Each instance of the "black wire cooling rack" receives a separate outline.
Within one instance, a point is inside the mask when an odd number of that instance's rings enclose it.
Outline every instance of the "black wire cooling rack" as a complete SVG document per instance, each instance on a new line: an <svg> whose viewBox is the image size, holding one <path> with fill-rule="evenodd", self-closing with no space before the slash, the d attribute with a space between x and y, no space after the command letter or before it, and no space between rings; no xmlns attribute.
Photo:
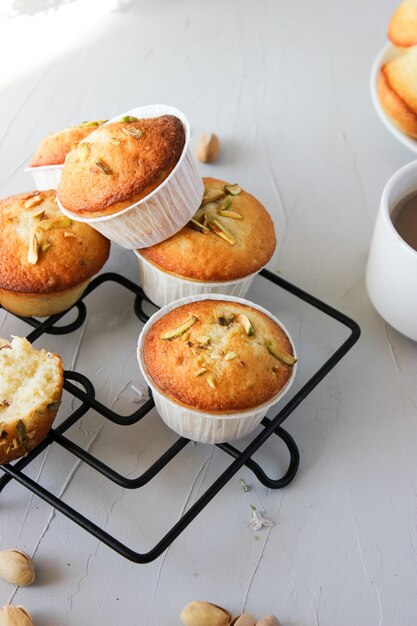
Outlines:
<svg viewBox="0 0 417 626"><path fill-rule="evenodd" d="M50 431L46 439L25 457L12 464L0 466L5 474L0 479L0 492L13 478L111 548L126 558L137 563L147 563L157 558L195 518L233 476L244 466L250 469L261 483L272 489L284 488L294 479L299 466L299 451L292 436L281 427L282 423L310 393L357 341L360 335L360 328L355 321L311 295L267 270L263 270L259 273L274 286L283 289L350 329L350 335L315 372L303 386L272 419L263 418L261 432L241 451L228 443L216 445L233 459L225 471L220 475L194 504L172 527L152 549L142 554L128 547L29 477L23 471L43 450L52 444L58 444L114 483L126 489L139 489L153 479L191 440L179 438L144 472L136 478L128 478L115 471L66 437L64 433L92 408L105 419L122 426L128 426L141 420L155 405L151 396L139 409L129 416L120 415L95 399L94 384L80 372L65 371L64 389L81 402L80 406L74 411L58 426ZM150 302L140 287L117 273L104 273L93 279L82 298L75 306L78 311L76 319L63 327L55 325L66 313L49 317L42 322L34 318L19 318L34 328L26 337L30 342L45 334L62 335L70 333L81 327L88 315L84 301L87 295L106 283L116 282L135 294L134 309L138 318L144 323L149 319L143 308L144 302ZM288 467L284 475L277 479L269 477L262 468L252 457L267 439L273 435L278 436L288 448L290 459Z"/></svg>

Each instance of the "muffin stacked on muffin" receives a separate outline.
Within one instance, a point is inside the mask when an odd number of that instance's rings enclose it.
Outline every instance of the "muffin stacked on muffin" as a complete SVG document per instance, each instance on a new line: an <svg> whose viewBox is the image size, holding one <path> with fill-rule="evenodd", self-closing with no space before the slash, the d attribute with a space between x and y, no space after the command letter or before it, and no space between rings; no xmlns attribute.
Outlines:
<svg viewBox="0 0 417 626"><path fill-rule="evenodd" d="M76 302L86 288L92 276L98 272L107 260L110 248L109 241L87 225L78 223L63 215L56 204L54 190L18 194L0 201L0 247L2 258L0 266L0 304L6 309L18 315L27 316L47 316L66 310Z"/></svg>
<svg viewBox="0 0 417 626"><path fill-rule="evenodd" d="M143 288L148 297L159 306L186 295L206 293L226 293L232 295L243 296L249 288L254 274L260 270L270 259L276 246L276 240L273 222L265 207L252 195L244 190L237 184L231 184L215 178L204 178L204 194L201 206L187 226L170 238L154 246L137 251Z"/></svg>

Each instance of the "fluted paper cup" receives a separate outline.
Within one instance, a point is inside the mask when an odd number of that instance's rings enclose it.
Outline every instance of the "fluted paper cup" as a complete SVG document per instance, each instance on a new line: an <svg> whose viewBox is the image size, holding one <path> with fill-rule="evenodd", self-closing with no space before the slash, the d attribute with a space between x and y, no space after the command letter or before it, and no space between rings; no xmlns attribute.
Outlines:
<svg viewBox="0 0 417 626"><path fill-rule="evenodd" d="M182 112L174 107L160 104L134 108L109 120L107 124L114 122L127 115L134 116L140 119L158 117L162 115L173 115L180 119L183 124L185 132L185 144L179 160L170 174L155 190L139 201L114 214L95 217L84 217L69 211L57 200L60 207L64 214L73 219L90 225L112 241L127 249L135 249L152 246L168 238L183 228L200 206L204 190L203 182L189 149L190 131L188 120ZM85 141L92 140L90 134Z"/></svg>
<svg viewBox="0 0 417 626"><path fill-rule="evenodd" d="M205 294L224 294L239 297L244 297L248 291L254 279L258 272L254 273L242 278L231 281L217 282L205 282L181 277L164 271L150 262L139 253L141 252L134 250L138 259L140 280L141 286L148 297L153 303L160 307L164 306L178 299L190 296Z"/></svg>
<svg viewBox="0 0 417 626"><path fill-rule="evenodd" d="M25 172L32 174L35 182L35 188L39 191L53 189L57 189L60 180L63 167L63 164L61 165L40 166L34 167L29 167L25 168Z"/></svg>
<svg viewBox="0 0 417 626"><path fill-rule="evenodd" d="M179 403L165 395L155 384L147 370L143 355L144 344L147 333L153 324L170 311L182 305L203 300L221 300L239 303L253 307L266 315L282 328L288 337L296 358L295 347L287 330L281 322L267 310L260 306L247 300L222 294L202 294L198 296L192 296L175 301L156 312L148 321L143 328L138 341L137 353L139 366L147 384L151 388L157 411L163 420L173 431L186 438L203 443L213 444L233 441L244 437L251 433L260 423L270 407L280 400L289 390L296 375L297 363L293 366L291 375L284 387L267 402L252 409L238 412L224 413L212 413L198 410Z"/></svg>

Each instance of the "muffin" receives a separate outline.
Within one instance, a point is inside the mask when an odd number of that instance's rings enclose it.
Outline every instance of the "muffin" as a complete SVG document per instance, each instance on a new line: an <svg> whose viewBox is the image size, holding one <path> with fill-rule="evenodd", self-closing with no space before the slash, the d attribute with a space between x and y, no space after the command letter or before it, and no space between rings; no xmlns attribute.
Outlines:
<svg viewBox="0 0 417 626"><path fill-rule="evenodd" d="M402 47L407 47L417 45L417 0L404 0L398 7L391 18L388 31L388 36L394 45Z"/></svg>
<svg viewBox="0 0 417 626"><path fill-rule="evenodd" d="M110 242L88 225L77 223L62 214L57 206L53 190L18 194L0 201L0 248L2 261L0 265L0 305L16 315L44 317L64 311L72 306L84 292L92 276L100 270L109 256Z"/></svg>
<svg viewBox="0 0 417 626"><path fill-rule="evenodd" d="M92 121L84 122L77 126L70 127L45 137L29 163L29 167L35 167L55 165L62 165L67 155L81 140L86 138L90 134L107 120Z"/></svg>
<svg viewBox="0 0 417 626"><path fill-rule="evenodd" d="M163 306L181 297L206 293L225 293L229 295L245 296L255 275L271 258L276 246L276 238L272 219L262 204L253 196L244 190L237 184L230 184L225 181L213 178L203 178L205 192L201 206L191 220L182 230L163 242L137 252L142 286L147 296L158 306Z"/></svg>
<svg viewBox="0 0 417 626"><path fill-rule="evenodd" d="M45 350L35 350L26 339L15 337L9 342L0 338L0 464L8 463L26 454L41 442L49 432L61 402L64 378L63 362L59 356Z"/></svg>
<svg viewBox="0 0 417 626"><path fill-rule="evenodd" d="M380 71L378 79L378 96L382 107L385 112L393 122L397 126L404 132L413 137L417 138L417 45L410 48L404 53L383 65Z"/></svg>
<svg viewBox="0 0 417 626"><path fill-rule="evenodd" d="M138 248L152 245L172 235L184 226L199 206L203 192L202 183L188 150L189 134L188 122L182 113L171 107L159 105L152 107L141 107L108 122L85 139L67 156L58 190L58 203L66 215L88 223L115 242L127 248Z"/></svg>
<svg viewBox="0 0 417 626"><path fill-rule="evenodd" d="M157 409L170 427L180 434L194 440L210 443L233 440L244 436L258 425L268 409L289 387L295 373L296 356L293 344L283 325L264 309L245 300L224 296L203 295L187 298L162 309L151 318L145 326L140 337L138 353L140 366L147 382L152 388Z"/></svg>
<svg viewBox="0 0 417 626"><path fill-rule="evenodd" d="M54 188L55 190L58 185L66 155L82 140L103 124L106 120L96 120L98 121L84 122L77 126L67 128L44 138L35 154L30 161L27 169L33 176L36 188L40 190Z"/></svg>

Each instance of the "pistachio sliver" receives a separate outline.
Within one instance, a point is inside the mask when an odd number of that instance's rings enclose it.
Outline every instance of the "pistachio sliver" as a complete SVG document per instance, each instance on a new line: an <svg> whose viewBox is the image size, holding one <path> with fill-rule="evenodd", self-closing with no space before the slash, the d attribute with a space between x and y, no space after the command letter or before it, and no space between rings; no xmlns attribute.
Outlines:
<svg viewBox="0 0 417 626"><path fill-rule="evenodd" d="M230 245L234 245L236 242L233 236L222 226L218 220L214 219L209 224L209 228L217 235L221 238L228 242Z"/></svg>
<svg viewBox="0 0 417 626"><path fill-rule="evenodd" d="M242 219L242 215L236 211L232 210L226 210L228 209L223 210L221 208L218 212L221 216L230 218L235 219L241 220Z"/></svg>
<svg viewBox="0 0 417 626"><path fill-rule="evenodd" d="M271 341L267 341L265 345L269 353L280 361L286 364L291 366L295 364L297 360L294 356L287 353L277 348Z"/></svg>
<svg viewBox="0 0 417 626"><path fill-rule="evenodd" d="M78 156L81 161L86 161L90 154L90 144L87 142L83 142L78 145Z"/></svg>
<svg viewBox="0 0 417 626"><path fill-rule="evenodd" d="M73 238L78 239L77 235L73 233L68 231L64 231L64 238Z"/></svg>
<svg viewBox="0 0 417 626"><path fill-rule="evenodd" d="M39 218L43 218L45 213L45 210L43 209L39 209L41 210L37 210L31 214L31 217L35 219Z"/></svg>
<svg viewBox="0 0 417 626"><path fill-rule="evenodd" d="M237 184L229 184L231 185L226 185L224 188L227 193L231 195L235 196L240 194L242 190L240 186Z"/></svg>
<svg viewBox="0 0 417 626"><path fill-rule="evenodd" d="M223 210L226 210L230 208L232 204L232 199L229 197L231 196L227 196L222 203L220 208Z"/></svg>
<svg viewBox="0 0 417 626"><path fill-rule="evenodd" d="M136 117L127 115L128 116L123 116L119 121L122 123L131 122L135 122L140 120Z"/></svg>
<svg viewBox="0 0 417 626"><path fill-rule="evenodd" d="M210 232L210 229L196 220L192 218L191 219L188 223L188 226L193 229L201 233L205 234Z"/></svg>
<svg viewBox="0 0 417 626"><path fill-rule="evenodd" d="M136 138L140 138L141 137L143 133L141 130L137 129L134 127L124 127L123 126L122 131L125 135L132 136Z"/></svg>
<svg viewBox="0 0 417 626"><path fill-rule="evenodd" d="M206 203L215 201L223 197L225 193L224 189L210 188L209 189L205 188L205 189L201 205L207 204Z"/></svg>
<svg viewBox="0 0 417 626"><path fill-rule="evenodd" d="M244 314L240 314L239 316L239 320L248 336L253 336L255 331L253 326L251 322L248 317Z"/></svg>
<svg viewBox="0 0 417 626"><path fill-rule="evenodd" d="M48 241L47 241L43 243L42 244L41 248L42 252L45 252L51 245L52 244Z"/></svg>
<svg viewBox="0 0 417 626"><path fill-rule="evenodd" d="M65 216L60 216L58 217L41 220L37 223L36 227L43 231L47 231L56 228L66 228L72 226L72 220Z"/></svg>
<svg viewBox="0 0 417 626"><path fill-rule="evenodd" d="M78 128L89 127L98 126L108 121L107 119L101 119L103 120L89 121L85 121L78 125Z"/></svg>
<svg viewBox="0 0 417 626"><path fill-rule="evenodd" d="M40 194L36 194L25 201L24 206L27 209L36 206L42 202L42 197Z"/></svg>
<svg viewBox="0 0 417 626"><path fill-rule="evenodd" d="M116 137L110 137L110 142L114 145L119 145L121 143L119 139Z"/></svg>
<svg viewBox="0 0 417 626"><path fill-rule="evenodd" d="M215 311L214 310L214 315L217 323L221 326L229 326L233 321L235 317L236 316L232 313L227 316L225 315L221 315L217 317L217 315Z"/></svg>
<svg viewBox="0 0 417 626"><path fill-rule="evenodd" d="M176 328L166 332L159 337L164 340L170 340L180 336L193 326L197 320L196 316L192 315L189 319Z"/></svg>
<svg viewBox="0 0 417 626"><path fill-rule="evenodd" d="M39 248L38 239L35 232L32 232L29 244L27 259L28 263L35 265L37 263L38 259L38 250Z"/></svg>
<svg viewBox="0 0 417 626"><path fill-rule="evenodd" d="M226 353L224 357L224 361L229 361L235 359L237 357L237 353L232 351L227 353Z"/></svg>
<svg viewBox="0 0 417 626"><path fill-rule="evenodd" d="M206 378L207 382L211 388L215 388L216 387L215 378L214 380L214 375L210 373Z"/></svg>
<svg viewBox="0 0 417 626"><path fill-rule="evenodd" d="M110 166L102 159L98 159L96 162L97 167L99 167L106 175L110 175L114 173L113 172Z"/></svg>
<svg viewBox="0 0 417 626"><path fill-rule="evenodd" d="M198 337L197 340L200 344L204 344L207 345L209 344L211 339L210 338L209 336L200 336L202 337Z"/></svg>
<svg viewBox="0 0 417 626"><path fill-rule="evenodd" d="M207 369L203 367L202 367L193 373L195 377L199 377L200 376L206 372L207 372Z"/></svg>

